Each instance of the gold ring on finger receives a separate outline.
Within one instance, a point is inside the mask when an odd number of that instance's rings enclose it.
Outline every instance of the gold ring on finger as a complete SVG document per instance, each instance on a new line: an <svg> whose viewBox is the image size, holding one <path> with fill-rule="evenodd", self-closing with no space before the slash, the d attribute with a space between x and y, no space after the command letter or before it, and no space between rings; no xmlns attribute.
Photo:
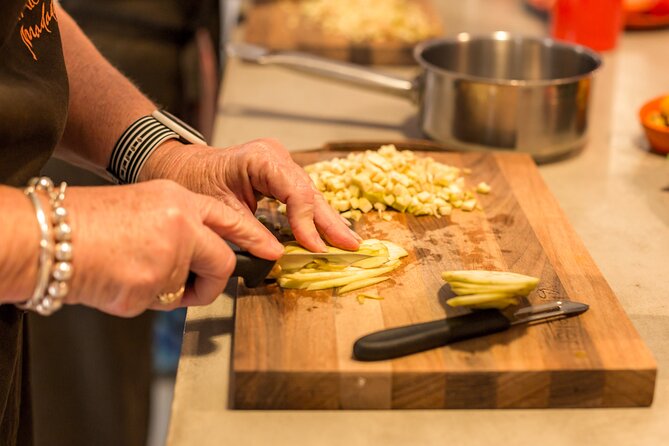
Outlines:
<svg viewBox="0 0 669 446"><path fill-rule="evenodd" d="M173 292L168 292L162 293L157 296L158 301L163 304L170 304L181 299L183 297L185 290L185 285L182 285L177 291Z"/></svg>

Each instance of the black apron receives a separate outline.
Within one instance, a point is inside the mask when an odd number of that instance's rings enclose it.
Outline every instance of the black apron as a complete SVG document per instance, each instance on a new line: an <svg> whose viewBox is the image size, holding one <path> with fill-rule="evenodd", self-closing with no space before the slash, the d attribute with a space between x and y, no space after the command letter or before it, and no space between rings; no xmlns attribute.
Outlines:
<svg viewBox="0 0 669 446"><path fill-rule="evenodd" d="M54 0L1 0L0 5L0 183L20 187L32 176L37 175L50 156L61 136L66 122L68 95L68 85L57 20ZM23 377L27 375L24 365L27 354L23 354L24 335L23 314L10 305L1 305L0 310L0 446L24 445L30 443L29 408L26 392L27 382ZM0 231L12 232L16 228L6 227L0 223Z"/></svg>

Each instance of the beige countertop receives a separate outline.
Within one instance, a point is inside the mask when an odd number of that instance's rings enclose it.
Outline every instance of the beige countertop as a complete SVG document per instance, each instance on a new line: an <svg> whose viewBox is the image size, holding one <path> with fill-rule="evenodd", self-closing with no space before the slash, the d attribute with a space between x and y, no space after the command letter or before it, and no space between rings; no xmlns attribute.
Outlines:
<svg viewBox="0 0 669 446"><path fill-rule="evenodd" d="M208 307L189 310L171 417L168 442L169 446L248 445L425 445L450 443L458 445L519 444L612 446L611 445L666 445L669 428L669 159L648 152L636 114L644 100L669 91L669 30L625 34L617 50L604 55L605 65L596 77L590 141L581 153L566 160L540 166L541 173L659 364L655 400L651 408L617 409L372 411L235 411L228 408L232 315L232 298L224 296ZM360 90L274 68L245 65L233 60L228 65L216 128L215 144L225 146L269 135L282 141L291 151L319 147L326 141L363 139L388 140L419 136L416 126L414 105L404 100ZM487 32L499 30L545 35L545 24L525 11L516 0L469 0L465 2L438 2L449 34L461 31ZM410 76L413 69L400 69L400 74Z"/></svg>

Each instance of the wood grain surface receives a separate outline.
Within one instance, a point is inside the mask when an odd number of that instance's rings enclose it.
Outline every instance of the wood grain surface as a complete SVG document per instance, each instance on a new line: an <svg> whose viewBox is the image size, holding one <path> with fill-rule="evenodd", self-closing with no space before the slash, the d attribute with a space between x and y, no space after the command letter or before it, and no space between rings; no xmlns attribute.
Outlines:
<svg viewBox="0 0 669 446"><path fill-rule="evenodd" d="M240 285L236 306L231 391L235 409L382 409L591 407L646 406L652 403L656 373L655 361L624 312L617 299L540 176L531 157L522 154L485 153L424 152L436 160L473 170L466 180L471 187L484 180L492 186L492 193L480 196L483 211L454 213L450 218L419 217L393 212L391 221L385 221L373 212L354 224L361 237L391 240L409 250L409 256L389 280L374 287L385 299L358 304L354 293L338 296L332 291L280 290L275 284L249 290ZM392 360L376 362L358 362L352 358L352 345L357 338L373 331L457 315L467 311L448 307L444 301L453 295L440 277L441 270L482 269L507 270L540 277L540 285L522 304L559 299L576 300L590 305L590 310L579 317L511 329L507 331ZM342 155L339 149L357 146L346 142L328 146L333 149L292 154L301 165ZM283 219L267 203L261 211L275 219ZM428 142L419 148L430 148Z"/></svg>
<svg viewBox="0 0 669 446"><path fill-rule="evenodd" d="M412 54L414 44L402 42L368 43L353 43L345 38L324 33L320 27L303 18L299 11L299 6L294 2L267 0L258 2L248 10L245 37L247 42L266 47L273 50L303 51L338 60L342 60L360 64L389 65L412 65L416 63ZM425 10L434 28L441 31L442 28L431 0L413 0Z"/></svg>

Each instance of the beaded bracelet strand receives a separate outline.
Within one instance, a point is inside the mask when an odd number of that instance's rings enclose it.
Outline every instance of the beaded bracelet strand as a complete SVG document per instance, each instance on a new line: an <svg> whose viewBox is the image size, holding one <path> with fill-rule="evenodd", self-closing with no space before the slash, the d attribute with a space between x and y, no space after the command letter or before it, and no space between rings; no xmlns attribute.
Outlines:
<svg viewBox="0 0 669 446"><path fill-rule="evenodd" d="M34 311L42 315L49 315L61 308L64 300L69 291L69 281L73 274L72 261L72 231L68 221L68 214L63 204L67 185L63 181L56 190L51 179L47 177L35 177L30 180L24 192L30 199L34 207L40 230L40 251L38 268L37 283L31 298L18 306L21 308ZM45 192L49 200L51 218L50 223L42 204L36 195L40 192Z"/></svg>

